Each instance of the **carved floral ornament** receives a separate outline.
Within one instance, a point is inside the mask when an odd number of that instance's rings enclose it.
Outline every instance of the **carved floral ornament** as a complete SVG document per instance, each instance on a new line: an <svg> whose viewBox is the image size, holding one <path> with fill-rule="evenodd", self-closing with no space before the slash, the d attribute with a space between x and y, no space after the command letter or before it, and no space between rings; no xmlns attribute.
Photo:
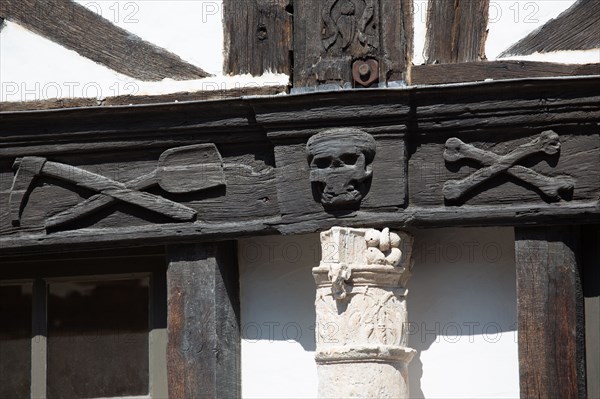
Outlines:
<svg viewBox="0 0 600 399"><path fill-rule="evenodd" d="M369 191L372 177L372 164L376 151L376 142L371 135L361 130L353 128L337 128L324 131L313 136L309 139L306 148L314 197L328 210L358 209L362 200Z"/></svg>

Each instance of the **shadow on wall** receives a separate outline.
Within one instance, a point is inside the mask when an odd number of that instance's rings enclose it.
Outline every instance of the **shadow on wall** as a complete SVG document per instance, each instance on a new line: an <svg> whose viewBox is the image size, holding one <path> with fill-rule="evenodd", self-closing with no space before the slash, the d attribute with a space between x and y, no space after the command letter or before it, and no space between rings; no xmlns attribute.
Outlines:
<svg viewBox="0 0 600 399"><path fill-rule="evenodd" d="M418 229L415 234L413 275L408 284L409 346L418 351L409 367L411 398L447 398L518 397L518 358L516 338L516 279L514 259L514 237L512 228ZM246 398L314 398L317 394L317 373L314 359L315 343L315 284L310 270L320 262L319 234L283 237L275 236L244 239L239 242L242 345L242 396Z"/></svg>
<svg viewBox="0 0 600 399"><path fill-rule="evenodd" d="M318 234L283 237L279 236L257 237L239 241L238 252L240 268L241 323L242 345L242 398L314 398L317 394L317 373L314 359L315 343L315 283L310 270L320 262L320 243Z"/></svg>
<svg viewBox="0 0 600 399"><path fill-rule="evenodd" d="M415 234L413 275L408 284L409 293L407 298L409 319L407 327L410 346L418 351L409 367L411 398L456 397L519 397L516 322L516 275L514 259L514 234L512 228L463 228L452 229L418 230Z"/></svg>

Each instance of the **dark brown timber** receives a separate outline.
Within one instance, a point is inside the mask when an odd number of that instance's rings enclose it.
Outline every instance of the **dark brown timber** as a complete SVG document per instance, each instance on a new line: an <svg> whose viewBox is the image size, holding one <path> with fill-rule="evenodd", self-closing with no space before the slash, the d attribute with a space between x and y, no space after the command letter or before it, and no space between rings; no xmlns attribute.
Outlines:
<svg viewBox="0 0 600 399"><path fill-rule="evenodd" d="M519 359L521 398L585 398L584 332L582 287L580 278L581 258L579 227L536 227L515 229L515 252L517 272L517 287L519 346Z"/></svg>
<svg viewBox="0 0 600 399"><path fill-rule="evenodd" d="M600 225L591 225L582 227L583 269L583 286L585 306L586 361L587 385L588 398L600 398Z"/></svg>
<svg viewBox="0 0 600 399"><path fill-rule="evenodd" d="M427 64L448 63L458 63L474 61L480 61L485 59L485 43L487 35L487 28L489 13L489 0L480 0L476 1L470 0L429 0L427 16L427 32L425 44L425 58Z"/></svg>
<svg viewBox="0 0 600 399"><path fill-rule="evenodd" d="M291 0L225 0L223 4L224 18L224 35L226 52L225 73L232 74L251 74L256 77L268 72L291 74L292 9Z"/></svg>
<svg viewBox="0 0 600 399"><path fill-rule="evenodd" d="M496 80L526 78L561 76L594 75L600 75L600 64L567 64L527 61L482 61L478 62L465 62L458 64L437 64L413 66L411 70L411 83L415 85L427 84L429 85L481 81L488 79Z"/></svg>
<svg viewBox="0 0 600 399"><path fill-rule="evenodd" d="M556 18L549 21L544 25L516 43L503 52L499 57L515 55L527 55L537 52L541 53L564 50L586 50L600 47L600 0L580 0Z"/></svg>
<svg viewBox="0 0 600 399"><path fill-rule="evenodd" d="M412 0L372 0L347 2L347 0L294 0L294 88L311 87L322 85L333 85L337 87L364 87L353 79L353 67L355 62L357 67L366 61L369 67L364 72L363 81L369 81L368 87L384 86L391 82L407 80L407 68L412 58L413 23Z"/></svg>
<svg viewBox="0 0 600 399"><path fill-rule="evenodd" d="M66 108L99 107L158 104L175 103L194 101L204 101L240 98L246 96L273 95L285 93L287 90L287 86L262 86L258 87L251 85L247 87L221 90L212 90L215 88L208 82L205 91L189 92L180 92L171 94L155 95L126 95L111 97L107 97L101 100L93 98L66 98L42 100L30 101L18 101L0 102L0 112L13 111L40 110ZM9 94L6 99L13 100Z"/></svg>
<svg viewBox="0 0 600 399"><path fill-rule="evenodd" d="M413 87L395 90L379 89L344 91L205 102L0 113L0 254L70 249L74 246L142 245L203 240L225 240L260 234L295 234L318 231L337 225L402 228L419 227L600 223L600 165L597 158L600 149L598 77L566 77ZM127 185L156 170L161 154L184 146L214 143L222 157L225 185L183 194L171 193L157 185L143 189L148 193L193 209L197 214L196 221L178 223L155 212L119 201L79 220L50 229L46 222L98 194L63 178L39 176L26 197L19 200L20 226L11 224L9 199L18 195L13 166L17 158L32 156L73 167L74 179L86 174L81 169ZM311 190L311 171L305 146L309 137L331 128L356 128L372 136L376 143L370 182L360 202L360 209L326 209ZM444 196L444 186L451 181L460 181L492 165L515 150L527 148L550 130L557 150L552 154L530 148L507 170L501 168L460 198L452 200ZM478 152L477 159L454 160L444 156L449 144L463 142L464 158ZM551 188L562 182L572 182L572 188L556 194Z"/></svg>
<svg viewBox="0 0 600 399"><path fill-rule="evenodd" d="M199 79L210 75L198 67L188 63L164 49L143 40L130 32L118 27L85 7L69 0L1 0L0 5L0 15L69 49L76 51L81 55L125 75L144 81L157 81L167 78L176 80Z"/></svg>
<svg viewBox="0 0 600 399"><path fill-rule="evenodd" d="M168 293L168 338L167 365L169 392L169 397L175 399L198 398L240 398L240 345L239 322L239 297L236 247L234 241L215 244L186 244L169 246L167 279Z"/></svg>

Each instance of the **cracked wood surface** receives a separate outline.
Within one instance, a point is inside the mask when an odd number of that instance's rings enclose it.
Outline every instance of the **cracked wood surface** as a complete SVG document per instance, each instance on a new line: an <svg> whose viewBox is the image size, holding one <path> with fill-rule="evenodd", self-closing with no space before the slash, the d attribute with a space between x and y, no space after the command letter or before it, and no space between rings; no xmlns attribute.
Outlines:
<svg viewBox="0 0 600 399"><path fill-rule="evenodd" d="M485 46L489 13L489 0L480 0L476 1L470 0L429 0L427 15L427 32L425 40L425 59L427 64L437 64L458 63L485 60Z"/></svg>
<svg viewBox="0 0 600 399"><path fill-rule="evenodd" d="M220 243L190 244L171 245L167 247L168 269L167 267L168 331L167 368L169 397L178 399L191 398L213 398L217 399L236 398L240 396L240 318L237 252L236 243L231 241Z"/></svg>
<svg viewBox="0 0 600 399"><path fill-rule="evenodd" d="M585 346L583 312L583 298L581 280L581 248L579 227L555 227L524 227L515 229L515 255L517 270L517 288L519 363L521 398L586 398L585 380Z"/></svg>
<svg viewBox="0 0 600 399"><path fill-rule="evenodd" d="M1 254L51 251L74 247L131 246L200 240L228 240L250 235L308 233L336 226L390 226L397 229L422 227L600 223L600 129L600 101L597 77L540 79L419 87L396 90L364 90L173 104L162 104L134 107L105 107L0 113L0 250ZM213 142L222 155L226 186L190 194L170 194L156 186L147 191L191 208L199 214L195 223L178 223L129 204L116 203L96 214L66 226L46 232L44 222L53 215L84 201L96 193L51 177L38 178L22 212L22 226L11 226L7 204L14 174L12 166L16 157L37 156L74 166L125 183L155 170L160 154L171 148ZM305 142L316 133L334 127L355 127L373 136L377 144L371 185L358 211L328 212L312 195ZM501 157L547 130L554 130L560 136L561 154L540 154L519 162L519 166L549 177L568 176L574 180L574 192L566 198L549 198L530 184L525 184L508 174L497 175L453 204L444 200L442 188L446 181L467 177L482 165L444 161L445 142L452 137Z"/></svg>
<svg viewBox="0 0 600 399"><path fill-rule="evenodd" d="M68 0L1 0L0 5L0 15L32 31L115 71L143 81L159 81L166 78L177 80L200 79L211 75L199 68L183 60L178 56L162 48L143 40L137 36L117 26L81 5Z"/></svg>
<svg viewBox="0 0 600 399"><path fill-rule="evenodd" d="M224 0L223 5L223 10L225 45L225 73L234 75L239 74L250 74L254 76L259 76L271 72L291 75L292 66L291 62L292 42L292 0Z"/></svg>
<svg viewBox="0 0 600 399"><path fill-rule="evenodd" d="M568 64L528 61L480 61L478 62L465 62L457 64L442 64L420 65L411 67L411 84L418 85L428 84L427 85L482 81L489 79L496 80L525 78L548 77L588 75L600 75L600 63L592 64Z"/></svg>
<svg viewBox="0 0 600 399"><path fill-rule="evenodd" d="M528 55L536 52L543 53L565 50L586 50L600 48L600 2L596 0L580 0L556 18L551 20L502 52L498 57L503 57L515 55Z"/></svg>

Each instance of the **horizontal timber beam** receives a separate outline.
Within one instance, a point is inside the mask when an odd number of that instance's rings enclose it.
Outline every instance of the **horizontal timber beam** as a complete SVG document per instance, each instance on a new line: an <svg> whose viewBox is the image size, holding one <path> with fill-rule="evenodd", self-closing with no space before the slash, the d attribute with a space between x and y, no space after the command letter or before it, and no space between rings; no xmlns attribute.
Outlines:
<svg viewBox="0 0 600 399"><path fill-rule="evenodd" d="M600 77L564 77L353 91L343 91L164 104L30 111L0 112L0 255L58 251L65 249L231 240L250 235L294 234L322 231L333 226L362 226L404 228L507 225L516 226L600 223L600 97L597 92ZM135 201L123 204L118 194L110 191L113 186L125 187L130 198L161 198L189 209L194 221L178 223ZM344 151L342 159L355 159L350 186L312 161L338 158L336 151ZM74 173L67 176L40 173L46 160ZM97 176L106 186L78 184L82 176ZM75 215L58 228L49 223L56 215ZM341 195L338 186L349 194L342 200L329 201Z"/></svg>
<svg viewBox="0 0 600 399"><path fill-rule="evenodd" d="M416 85L429 85L482 81L487 79L496 80L544 77L573 76L600 75L600 64L568 64L528 61L481 61L479 62L466 62L454 64L437 64L413 66L411 70L411 84Z"/></svg>

